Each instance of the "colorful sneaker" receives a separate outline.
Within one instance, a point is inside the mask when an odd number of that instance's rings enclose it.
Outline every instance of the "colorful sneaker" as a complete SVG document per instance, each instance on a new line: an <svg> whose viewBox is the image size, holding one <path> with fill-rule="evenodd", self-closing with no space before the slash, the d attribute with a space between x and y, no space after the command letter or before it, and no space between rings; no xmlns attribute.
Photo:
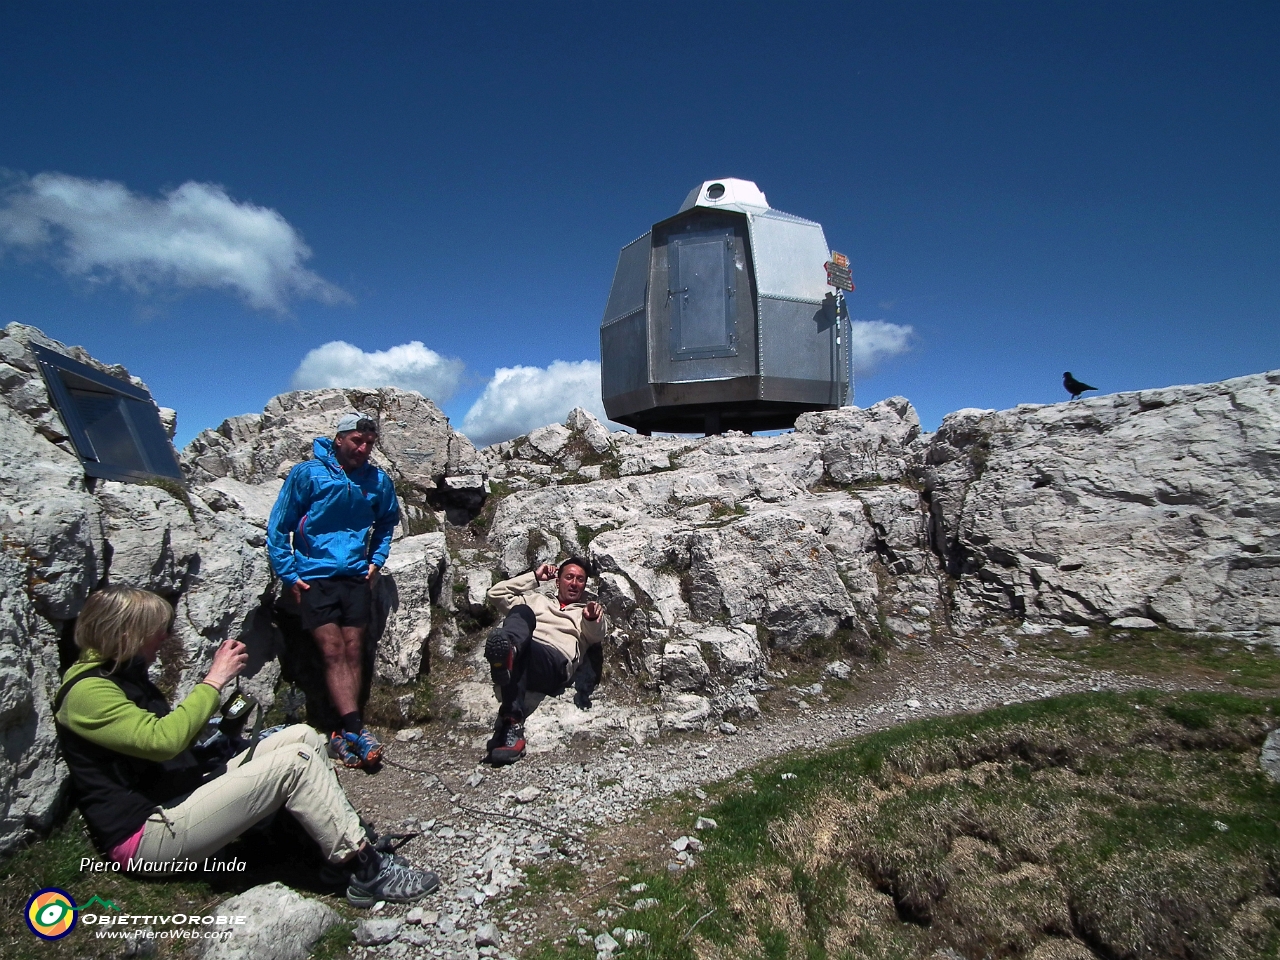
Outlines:
<svg viewBox="0 0 1280 960"><path fill-rule="evenodd" d="M377 872L371 879L362 881L353 873L346 889L346 899L352 907L370 908L380 901L399 903L410 903L421 899L437 890L440 885L439 877L432 871L414 868L401 858L391 855L381 854Z"/></svg>
<svg viewBox="0 0 1280 960"><path fill-rule="evenodd" d="M352 751L357 755L358 761L357 765L366 769L377 767L380 761L383 751L383 746L367 728L362 728L359 734L344 733L344 737Z"/></svg>
<svg viewBox="0 0 1280 960"><path fill-rule="evenodd" d="M332 734L329 740L328 749L331 758L340 762L346 767L355 768L361 766L361 758L347 738L351 735L341 731L337 731Z"/></svg>
<svg viewBox="0 0 1280 960"><path fill-rule="evenodd" d="M487 759L488 763L493 766L508 765L514 763L522 757L525 751L526 743L522 724L508 718L500 718L493 738L489 741Z"/></svg>

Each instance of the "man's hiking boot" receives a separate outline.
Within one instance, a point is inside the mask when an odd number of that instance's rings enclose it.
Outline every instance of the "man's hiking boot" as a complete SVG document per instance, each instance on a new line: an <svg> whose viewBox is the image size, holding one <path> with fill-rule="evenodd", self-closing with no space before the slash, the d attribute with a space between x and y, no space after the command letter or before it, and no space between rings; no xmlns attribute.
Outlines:
<svg viewBox="0 0 1280 960"><path fill-rule="evenodd" d="M383 751L383 746L367 728L362 728L359 734L344 733L344 737L352 750L358 757L358 766L368 770L378 768Z"/></svg>
<svg viewBox="0 0 1280 960"><path fill-rule="evenodd" d="M510 682L513 669L516 649L501 626L491 632L486 642L485 656L490 666L492 683L502 688Z"/></svg>
<svg viewBox="0 0 1280 960"><path fill-rule="evenodd" d="M340 730L333 733L329 739L328 748L331 758L338 761L348 768L355 768L361 766L361 758L347 738L348 734Z"/></svg>
<svg viewBox="0 0 1280 960"><path fill-rule="evenodd" d="M363 880L359 878L359 870L352 874L346 890L346 899L352 907L371 908L379 901L399 903L410 903L421 899L439 889L440 881L435 872L412 867L402 858L390 853L380 854L370 851L371 855L378 857L377 871L370 878Z"/></svg>
<svg viewBox="0 0 1280 960"><path fill-rule="evenodd" d="M520 759L524 755L526 744L522 724L508 718L499 718L493 738L489 741L487 759L488 763L493 766L509 765Z"/></svg>

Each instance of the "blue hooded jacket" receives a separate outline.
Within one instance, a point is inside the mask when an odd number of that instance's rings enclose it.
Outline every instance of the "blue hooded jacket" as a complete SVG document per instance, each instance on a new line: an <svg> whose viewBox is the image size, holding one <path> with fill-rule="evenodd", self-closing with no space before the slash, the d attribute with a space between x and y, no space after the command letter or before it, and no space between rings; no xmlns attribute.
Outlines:
<svg viewBox="0 0 1280 960"><path fill-rule="evenodd" d="M399 521L399 510L393 484L387 474L370 462L349 475L337 461L331 438L316 438L313 445L314 459L297 464L289 473L271 513L267 533L269 560L274 571L286 584L320 578L366 576L370 562L381 568L387 560L394 528Z"/></svg>

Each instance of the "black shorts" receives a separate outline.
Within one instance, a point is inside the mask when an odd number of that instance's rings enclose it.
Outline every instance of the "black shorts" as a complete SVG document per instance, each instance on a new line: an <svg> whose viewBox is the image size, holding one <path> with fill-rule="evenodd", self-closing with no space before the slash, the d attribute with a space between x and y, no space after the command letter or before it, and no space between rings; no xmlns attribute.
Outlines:
<svg viewBox="0 0 1280 960"><path fill-rule="evenodd" d="M360 577L336 577L306 581L310 589L302 591L301 617L304 628L313 632L317 627L327 624L349 627L367 627L371 618L371 592L369 582Z"/></svg>

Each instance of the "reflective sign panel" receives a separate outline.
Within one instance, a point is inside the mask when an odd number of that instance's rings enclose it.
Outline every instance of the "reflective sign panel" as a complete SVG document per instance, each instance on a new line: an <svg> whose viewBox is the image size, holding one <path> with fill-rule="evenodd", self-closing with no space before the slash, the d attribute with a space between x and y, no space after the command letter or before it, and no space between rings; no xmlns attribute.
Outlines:
<svg viewBox="0 0 1280 960"><path fill-rule="evenodd" d="M157 477L183 482L184 478L160 419L158 410L148 391L51 350L32 345L53 402L62 418L87 476L124 482L137 482Z"/></svg>

